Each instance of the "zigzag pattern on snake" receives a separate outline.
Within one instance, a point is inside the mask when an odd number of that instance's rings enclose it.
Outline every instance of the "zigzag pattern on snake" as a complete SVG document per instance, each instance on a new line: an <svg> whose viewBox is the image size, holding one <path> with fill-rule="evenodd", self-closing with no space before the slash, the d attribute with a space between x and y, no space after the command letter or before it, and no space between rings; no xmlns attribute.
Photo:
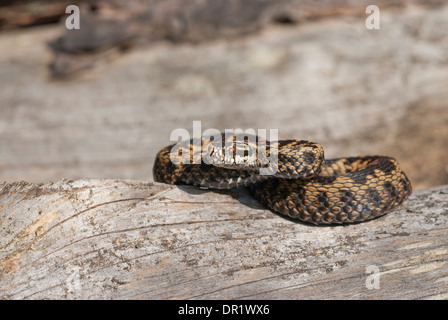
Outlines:
<svg viewBox="0 0 448 320"><path fill-rule="evenodd" d="M153 172L155 181L171 184L188 184L206 188L227 189L238 187L247 187L252 195L261 203L275 212L295 219L314 224L337 224L367 221L385 214L408 198L412 191L411 183L394 158L383 156L366 156L330 159L325 160L323 148L317 143L301 140L281 140L272 144L262 138L254 136L255 142L245 136L240 141L238 136L226 137L222 133L222 143L212 146L212 142L204 140L195 151L193 140L187 141L188 149L181 150L179 143L161 149L156 156ZM258 158L251 162L247 159L250 150L258 156L258 145L261 140L267 144L266 156L274 155L279 159L273 164L269 164L276 173L272 175L260 175L259 171L265 164ZM185 163L172 163L170 156L172 149L179 153L188 152ZM194 157L205 155L212 159L212 164L201 160L199 164L193 164ZM242 157L238 158L238 148L243 148Z"/></svg>

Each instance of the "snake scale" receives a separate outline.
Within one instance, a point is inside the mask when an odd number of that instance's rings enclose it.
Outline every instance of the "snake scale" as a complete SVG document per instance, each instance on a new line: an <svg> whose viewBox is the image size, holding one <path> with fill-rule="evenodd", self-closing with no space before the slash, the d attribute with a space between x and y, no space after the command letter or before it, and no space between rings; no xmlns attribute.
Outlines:
<svg viewBox="0 0 448 320"><path fill-rule="evenodd" d="M161 149L156 156L153 172L155 181L171 184L186 184L215 189L228 189L236 187L248 187L250 193L261 203L275 212L301 221L316 224L333 224L350 223L366 221L383 215L404 201L412 192L411 183L395 159L385 156L365 156L329 159L324 159L324 150L319 144L303 140L280 140L274 143L256 136L255 141L244 137L239 141L236 136L227 137L222 133L222 142L213 145L212 141L203 140L195 150L192 139L187 141L188 145L182 150L179 143ZM258 152L258 145L261 141L266 143L265 156L276 156L276 162L265 164ZM174 163L169 156L174 149L179 156L184 155L186 160ZM262 167L273 169L274 175L259 175ZM199 157L208 156L208 161L193 162ZM256 155L248 161L249 154ZM242 154L235 150L243 150Z"/></svg>

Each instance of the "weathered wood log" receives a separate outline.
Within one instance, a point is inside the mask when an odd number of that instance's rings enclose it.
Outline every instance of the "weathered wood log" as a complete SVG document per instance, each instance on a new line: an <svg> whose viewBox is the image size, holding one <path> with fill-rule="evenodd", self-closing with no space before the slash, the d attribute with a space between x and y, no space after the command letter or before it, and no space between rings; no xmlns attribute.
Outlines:
<svg viewBox="0 0 448 320"><path fill-rule="evenodd" d="M25 182L0 184L0 299L275 299L405 299L448 299L448 185L416 192L404 204L383 217L361 224L330 227L318 227L288 220L262 207L244 189L218 192L186 186L175 186L137 181L84 179L39 185Z"/></svg>

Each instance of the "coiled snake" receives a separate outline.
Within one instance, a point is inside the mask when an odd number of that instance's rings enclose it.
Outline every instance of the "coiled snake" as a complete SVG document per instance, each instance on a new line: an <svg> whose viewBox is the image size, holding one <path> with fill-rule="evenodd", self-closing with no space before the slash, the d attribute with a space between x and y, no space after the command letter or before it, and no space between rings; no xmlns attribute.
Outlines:
<svg viewBox="0 0 448 320"><path fill-rule="evenodd" d="M187 142L187 148L181 149L181 142L161 149L156 156L153 172L155 181L171 184L189 184L208 188L225 189L246 186L254 197L265 206L276 212L294 219L315 224L336 224L366 221L383 215L404 201L412 192L411 183L394 158L382 156L366 156L331 159L325 160L323 148L319 144L302 140L281 140L275 143L254 136L256 143L245 136L242 140L238 140L238 136L226 137L222 134L222 142L214 145L211 141L203 141L195 151L193 139ZM258 154L260 141L266 143L265 156L275 156L276 161L267 165ZM185 156L184 162L174 163L169 156L174 149L178 156ZM274 175L259 175L262 167L273 169ZM198 156L208 156L208 160L194 163ZM249 153L256 155L249 161ZM242 154L235 150L243 150Z"/></svg>

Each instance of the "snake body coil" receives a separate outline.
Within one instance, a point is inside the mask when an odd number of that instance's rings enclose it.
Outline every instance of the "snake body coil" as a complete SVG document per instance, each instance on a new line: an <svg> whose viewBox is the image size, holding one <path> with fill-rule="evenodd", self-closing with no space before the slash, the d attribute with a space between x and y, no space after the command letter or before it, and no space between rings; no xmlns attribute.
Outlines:
<svg viewBox="0 0 448 320"><path fill-rule="evenodd" d="M267 141L267 156L275 154L278 159L275 164L276 173L272 175L259 175L261 165L256 161L250 165L244 152L242 159L237 159L234 151L230 159L224 159L226 139L223 134L222 147L210 149L211 141L203 142L199 149L200 156L212 155L219 160L226 160L225 164L209 164L203 161L192 165L194 156L199 156L194 153L193 140L189 143L190 152L187 163L173 163L170 158L170 153L179 143L164 148L158 152L153 169L154 180L170 184L189 184L208 188L225 189L246 186L254 197L265 206L276 212L294 219L315 224L334 224L360 222L379 217L408 198L412 191L410 182L394 158L379 156L368 156L330 159L325 160L323 149L319 144L301 140L282 140L272 144ZM247 152L250 147L257 152L257 146L246 139L243 146ZM230 137L233 151L238 147L236 137ZM261 141L257 136L257 143Z"/></svg>

